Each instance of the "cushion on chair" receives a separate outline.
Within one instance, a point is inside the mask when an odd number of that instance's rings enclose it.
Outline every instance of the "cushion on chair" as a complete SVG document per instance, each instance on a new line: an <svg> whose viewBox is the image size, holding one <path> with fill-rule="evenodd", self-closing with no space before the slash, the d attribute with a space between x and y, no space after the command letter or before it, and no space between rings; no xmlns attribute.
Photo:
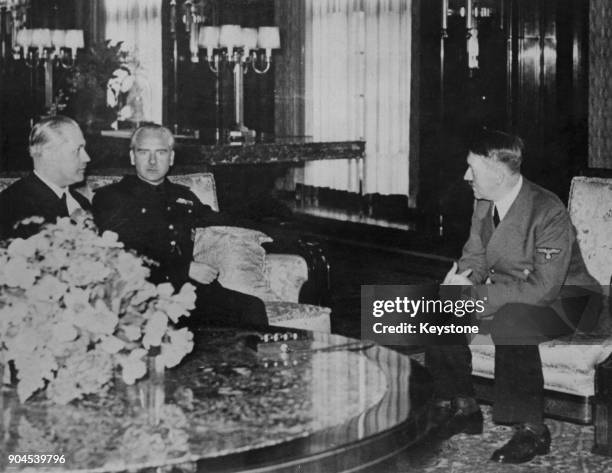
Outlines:
<svg viewBox="0 0 612 473"><path fill-rule="evenodd" d="M542 362L545 389L581 396L594 396L594 383L595 367L612 353L612 339L606 336L578 338L574 336L540 344L539 349ZM495 349L489 336L480 334L469 344L472 355L473 375L494 379L494 359Z"/></svg>
<svg viewBox="0 0 612 473"><path fill-rule="evenodd" d="M612 179L584 177L575 177L572 181L569 199L569 213L577 232L577 237L584 260L591 275L597 279L600 284L609 285L612 272Z"/></svg>
<svg viewBox="0 0 612 473"><path fill-rule="evenodd" d="M271 289L264 271L266 254L265 250L260 244L273 240L260 231L237 227L212 226L197 229L194 245L193 260L197 263L204 263L219 270L218 281L223 287L258 297L264 300L277 300L278 298Z"/></svg>
<svg viewBox="0 0 612 473"><path fill-rule="evenodd" d="M267 253L265 261L265 273L270 284L270 288L279 300L298 303L301 286L308 280L308 269L307 264L302 256L291 254L271 254Z"/></svg>

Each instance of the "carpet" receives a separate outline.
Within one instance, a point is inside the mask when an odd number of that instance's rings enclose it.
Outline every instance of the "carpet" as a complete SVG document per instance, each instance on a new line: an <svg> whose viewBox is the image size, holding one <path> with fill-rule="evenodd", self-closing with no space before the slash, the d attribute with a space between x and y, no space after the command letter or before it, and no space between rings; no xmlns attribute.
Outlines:
<svg viewBox="0 0 612 473"><path fill-rule="evenodd" d="M433 435L426 438L416 446L404 452L393 460L381 466L377 471L391 473L423 472L428 473L495 473L500 472L563 473L567 472L600 473L612 471L612 458L591 453L594 439L594 427L574 424L550 419L544 419L551 433L551 451L548 455L538 456L530 462L519 465L508 465L489 462L490 457L494 450L504 445L512 436L512 427L493 424L490 405L481 405L484 418L484 430L482 435L469 435L461 434L444 441L437 440ZM423 352L409 355L421 364L424 360Z"/></svg>
<svg viewBox="0 0 612 473"><path fill-rule="evenodd" d="M461 434L442 442L426 438L421 445L400 455L393 464L389 464L379 471L397 472L456 473L522 472L545 473L582 472L587 473L612 472L612 458L591 454L594 436L593 426L585 426L547 419L546 423L551 431L552 439L551 452L547 455L537 457L529 463L518 465L508 465L492 463L488 460L493 451L503 445L512 436L512 428L493 424L490 406L482 406L485 422L483 434L474 436Z"/></svg>

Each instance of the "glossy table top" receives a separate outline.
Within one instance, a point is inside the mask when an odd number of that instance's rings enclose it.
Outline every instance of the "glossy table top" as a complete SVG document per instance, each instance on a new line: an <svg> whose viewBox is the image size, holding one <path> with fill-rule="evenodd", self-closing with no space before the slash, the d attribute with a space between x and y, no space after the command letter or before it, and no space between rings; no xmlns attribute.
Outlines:
<svg viewBox="0 0 612 473"><path fill-rule="evenodd" d="M416 442L426 429L425 405L429 397L427 373L404 356L377 345L328 334L294 331L271 333L229 329L213 329L196 334L196 350L176 368L165 372L161 385L151 388L117 386L107 396L81 401L78 405L54 406L39 402L17 403L6 388L3 398L0 446L0 469L7 467L7 455L13 453L62 453L67 463L54 466L51 471L109 471L138 470L165 465L176 465L179 471L247 470L256 466L274 469L271 465L300 462L300 458L326 455L331 451L397 431L404 443ZM148 402L159 407L141 408ZM19 464L18 469L27 469L29 465Z"/></svg>

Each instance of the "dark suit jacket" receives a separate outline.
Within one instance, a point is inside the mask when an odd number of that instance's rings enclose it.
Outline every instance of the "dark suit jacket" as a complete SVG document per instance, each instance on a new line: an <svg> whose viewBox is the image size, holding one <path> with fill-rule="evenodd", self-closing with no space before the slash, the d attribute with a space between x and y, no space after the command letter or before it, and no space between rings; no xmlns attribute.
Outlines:
<svg viewBox="0 0 612 473"><path fill-rule="evenodd" d="M151 280L157 283L169 280L178 287L187 281L190 264L192 260L195 228L213 225L223 225L228 223L226 218L201 202L196 195L185 186L172 183L167 180L157 186L149 184L135 176L129 174L120 181L97 190L92 201L94 218L96 223L101 231L109 230L117 233L121 242L128 248L136 250L140 254L148 257L159 263L158 268L152 268Z"/></svg>
<svg viewBox="0 0 612 473"><path fill-rule="evenodd" d="M37 232L38 226L27 225L15 229L14 225L23 219L34 216L39 216L43 218L45 223L54 223L58 217L67 216L63 203L52 190L33 173L17 181L0 193L0 239L19 237L27 237ZM90 210L91 206L86 198L77 192L71 190L70 193L84 210Z"/></svg>
<svg viewBox="0 0 612 473"><path fill-rule="evenodd" d="M599 290L598 282L587 272L576 238L575 231L566 208L557 196L524 178L519 194L504 218L495 229L492 217L492 201L476 200L473 213L470 234L459 263L459 272L469 268L473 270L470 278L475 285L474 289L479 300L486 296L488 300L488 312L492 313L507 303L521 303L539 306L550 306L564 317L561 299L583 295L584 289Z"/></svg>

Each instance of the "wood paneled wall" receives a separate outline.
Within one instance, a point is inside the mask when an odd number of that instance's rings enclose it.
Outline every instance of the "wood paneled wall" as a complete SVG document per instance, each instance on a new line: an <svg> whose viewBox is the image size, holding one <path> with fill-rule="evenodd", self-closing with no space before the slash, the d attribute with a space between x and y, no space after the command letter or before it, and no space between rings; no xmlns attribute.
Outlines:
<svg viewBox="0 0 612 473"><path fill-rule="evenodd" d="M612 82L609 78L612 74L612 3L608 0L591 0L589 22L590 27L589 50L589 167L600 168L612 169Z"/></svg>
<svg viewBox="0 0 612 473"><path fill-rule="evenodd" d="M275 64L275 133L277 137L296 136L304 136L305 130L305 2L301 0L275 0L275 19L277 25L282 25L281 32L281 42L282 46Z"/></svg>

